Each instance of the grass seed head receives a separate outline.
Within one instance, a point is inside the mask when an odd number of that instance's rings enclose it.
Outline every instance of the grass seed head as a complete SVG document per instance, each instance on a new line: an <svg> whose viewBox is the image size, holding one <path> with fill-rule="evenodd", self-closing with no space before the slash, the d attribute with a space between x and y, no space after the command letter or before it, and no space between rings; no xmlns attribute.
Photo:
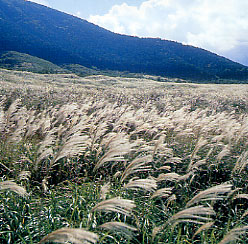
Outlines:
<svg viewBox="0 0 248 244"><path fill-rule="evenodd" d="M43 244L48 242L65 243L70 242L76 244L83 244L81 243L88 244L93 244L97 242L98 240L98 235L94 233L83 229L77 228L61 228L49 234L41 240L38 244Z"/></svg>

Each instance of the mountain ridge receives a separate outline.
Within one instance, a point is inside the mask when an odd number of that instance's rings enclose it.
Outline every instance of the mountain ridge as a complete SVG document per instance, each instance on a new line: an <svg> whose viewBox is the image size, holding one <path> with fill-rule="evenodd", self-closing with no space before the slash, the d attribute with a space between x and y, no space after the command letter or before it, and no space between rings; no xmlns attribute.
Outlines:
<svg viewBox="0 0 248 244"><path fill-rule="evenodd" d="M153 38L142 38L117 34L74 16L32 2L21 0L0 0L0 51L15 51L32 55L49 61L57 65L78 64L89 68L94 67L103 70L114 70L165 76L174 78L193 79L233 79L248 80L248 67L237 63L203 49L181 44L177 42Z"/></svg>

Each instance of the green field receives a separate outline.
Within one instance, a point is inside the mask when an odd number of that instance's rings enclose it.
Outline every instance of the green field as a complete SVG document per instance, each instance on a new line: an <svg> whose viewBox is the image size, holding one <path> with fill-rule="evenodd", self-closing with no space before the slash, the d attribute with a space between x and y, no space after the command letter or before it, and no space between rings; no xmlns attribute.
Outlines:
<svg viewBox="0 0 248 244"><path fill-rule="evenodd" d="M0 69L0 243L62 243L104 243L155 244L161 243L186 244L205 244L248 243L248 85L231 85L175 83L173 79L166 82L156 82L152 77L132 78L97 76L79 77L73 74L38 74Z"/></svg>

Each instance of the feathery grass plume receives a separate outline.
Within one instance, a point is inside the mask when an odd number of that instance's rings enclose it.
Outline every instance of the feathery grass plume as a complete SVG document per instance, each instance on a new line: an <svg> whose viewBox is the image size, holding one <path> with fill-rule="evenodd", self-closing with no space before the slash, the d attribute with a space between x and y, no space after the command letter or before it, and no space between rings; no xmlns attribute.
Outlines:
<svg viewBox="0 0 248 244"><path fill-rule="evenodd" d="M226 195L232 191L232 184L227 184L226 183L212 187L209 188L199 193L189 201L187 202L186 207L192 206L193 205L202 201L211 201L222 200L226 198L227 197Z"/></svg>
<svg viewBox="0 0 248 244"><path fill-rule="evenodd" d="M238 240L239 240L239 236L244 235L248 230L248 225L247 225L245 226L244 226L236 228L230 230L219 243L220 244L227 244L232 242L232 243Z"/></svg>
<svg viewBox="0 0 248 244"><path fill-rule="evenodd" d="M40 127L39 129L41 133L42 134L44 135L45 134L51 130L51 125L52 125L50 116L49 114L45 114L47 115L41 119L40 123Z"/></svg>
<svg viewBox="0 0 248 244"><path fill-rule="evenodd" d="M106 198L106 194L109 192L111 184L110 186L110 182L107 182L109 183L105 183L101 188L100 193L100 198L101 200L105 200Z"/></svg>
<svg viewBox="0 0 248 244"><path fill-rule="evenodd" d="M29 180L29 179L31 176L31 172L29 171L21 171L18 175L18 179L21 180Z"/></svg>
<svg viewBox="0 0 248 244"><path fill-rule="evenodd" d="M248 194L238 194L234 197L232 198L235 199L241 199L239 198L247 199L248 201Z"/></svg>
<svg viewBox="0 0 248 244"><path fill-rule="evenodd" d="M204 224L194 233L193 238L197 235L203 231L208 229L212 227L214 223L215 222L206 222L208 223Z"/></svg>
<svg viewBox="0 0 248 244"><path fill-rule="evenodd" d="M236 173L234 172L241 173L243 171L246 166L247 164L248 166L248 151L246 151L242 153L235 164L234 169L233 167L232 173Z"/></svg>
<svg viewBox="0 0 248 244"><path fill-rule="evenodd" d="M104 154L97 162L94 168L94 172L95 171L107 162L114 161L123 161L125 160L123 156L129 153L130 152L133 145L130 144L126 136L124 136L121 134L117 134L116 137L113 138L112 137L111 142L107 143L109 148Z"/></svg>
<svg viewBox="0 0 248 244"><path fill-rule="evenodd" d="M28 112L28 116L26 124L25 140L26 139L29 137L34 135L39 128L39 126L37 122L36 124L36 119L37 117L35 115L36 111L34 110L29 110Z"/></svg>
<svg viewBox="0 0 248 244"><path fill-rule="evenodd" d="M170 171L171 170L171 166L162 166L157 169L159 170L165 170Z"/></svg>
<svg viewBox="0 0 248 244"><path fill-rule="evenodd" d="M12 132L7 141L10 143L19 143L23 138L24 133L26 128L25 129L26 125L26 119L22 117L18 119L16 123L17 124L15 130Z"/></svg>
<svg viewBox="0 0 248 244"><path fill-rule="evenodd" d="M132 238L134 234L133 232L138 230L134 227L121 222L107 222L97 227L108 230L112 232L116 232L123 235L127 238L130 239Z"/></svg>
<svg viewBox="0 0 248 244"><path fill-rule="evenodd" d="M79 133L75 133L68 138L64 144L59 150L54 160L54 164L55 163L60 159L66 157L72 157L80 155L86 150L88 143L88 139L90 138L86 135L83 135Z"/></svg>
<svg viewBox="0 0 248 244"><path fill-rule="evenodd" d="M7 122L6 124L10 123L10 122L12 118L17 112L19 108L19 107L21 104L21 99L16 99L10 106L6 112L5 114L6 122Z"/></svg>
<svg viewBox="0 0 248 244"><path fill-rule="evenodd" d="M94 207L91 210L91 212L98 211L102 211L111 212L109 211L120 213L125 215L130 216L133 208L136 206L132 200L123 199L119 197L116 197L111 199L105 200L99 203Z"/></svg>
<svg viewBox="0 0 248 244"><path fill-rule="evenodd" d="M222 159L224 157L230 154L231 154L230 147L230 145L226 145L226 147L225 145L221 152L217 155L217 160L219 163Z"/></svg>
<svg viewBox="0 0 248 244"><path fill-rule="evenodd" d="M45 178L42 180L42 184L41 184L43 192L46 193L48 190L48 183L47 178Z"/></svg>
<svg viewBox="0 0 248 244"><path fill-rule="evenodd" d="M97 242L99 238L98 235L92 232L79 228L62 228L55 231L54 231L43 238L38 244L41 244L49 242L64 243L70 242L76 244L83 244L81 243L88 244L93 244Z"/></svg>
<svg viewBox="0 0 248 244"><path fill-rule="evenodd" d="M50 131L46 134L44 138L39 144L38 154L42 154L46 149L52 147L55 143L57 138L56 137L54 134L54 132L56 131L52 130Z"/></svg>
<svg viewBox="0 0 248 244"><path fill-rule="evenodd" d="M205 207L201 205L198 206L192 207L183 210L173 215L167 222L167 224L173 225L173 226L179 223L186 222L194 223L203 225L204 224L207 222L213 221L212 220L211 216L215 216L215 212L212 207Z"/></svg>
<svg viewBox="0 0 248 244"><path fill-rule="evenodd" d="M191 160L188 166L188 171L189 171L190 167L191 169L193 162L194 164L193 159L195 159L197 154L200 149L201 148L209 143L208 142L208 141L202 137L200 137L196 144L194 149L191 155L190 156Z"/></svg>
<svg viewBox="0 0 248 244"><path fill-rule="evenodd" d="M125 184L123 188L128 189L137 190L142 189L146 191L155 191L157 187L156 181L153 179L138 179L136 180L131 180L126 184Z"/></svg>
<svg viewBox="0 0 248 244"><path fill-rule="evenodd" d="M187 171L191 171L195 169L198 170L200 166L204 165L208 164L207 163L206 159L201 159L203 160L200 160L195 163L193 163L189 166Z"/></svg>
<svg viewBox="0 0 248 244"><path fill-rule="evenodd" d="M192 160L196 155L199 150L199 149L208 144L208 141L202 137L200 137L196 144L194 149L191 155Z"/></svg>
<svg viewBox="0 0 248 244"><path fill-rule="evenodd" d="M167 180L168 181L177 182L182 180L182 181L186 180L195 173L191 171L191 172L188 173L184 175L180 175L176 173L172 172L173 173L167 173L165 174L163 173L158 176L157 179L158 182Z"/></svg>
<svg viewBox="0 0 248 244"><path fill-rule="evenodd" d="M38 166L40 162L46 159L50 156L54 156L54 154L53 147L55 143L57 138L54 134L54 130L52 130L48 132L43 140L40 142L38 151L37 152L39 156L38 157L36 160L35 165L36 171L38 168Z"/></svg>
<svg viewBox="0 0 248 244"><path fill-rule="evenodd" d="M158 176L157 179L158 182L166 180L171 181L179 181L179 180L181 176L182 175L180 175L176 173L172 172L173 173L167 173L165 174L163 173Z"/></svg>
<svg viewBox="0 0 248 244"><path fill-rule="evenodd" d="M182 159L178 157L173 157L169 158L169 159L164 162L166 163L177 164L181 164L182 163Z"/></svg>
<svg viewBox="0 0 248 244"><path fill-rule="evenodd" d="M108 123L106 122L104 122L97 125L98 126L92 125L90 128L90 136L92 141L91 150L92 150L95 143L107 130L108 128Z"/></svg>
<svg viewBox="0 0 248 244"><path fill-rule="evenodd" d="M156 226L158 227L154 227L152 231L152 240L153 242L157 234L163 230L163 226Z"/></svg>
<svg viewBox="0 0 248 244"><path fill-rule="evenodd" d="M0 182L0 190L9 190L14 192L23 197L27 196L27 192L26 192L25 188L22 187L16 184L15 182L9 180L7 181Z"/></svg>
<svg viewBox="0 0 248 244"><path fill-rule="evenodd" d="M165 198L169 197L172 193L173 188L169 187L171 188L165 188L159 189L153 193L154 194L150 197L153 198L158 197Z"/></svg>
<svg viewBox="0 0 248 244"><path fill-rule="evenodd" d="M175 194L172 194L167 200L167 207L172 203L176 201L177 198Z"/></svg>
<svg viewBox="0 0 248 244"><path fill-rule="evenodd" d="M163 134L161 135L160 135L158 140L156 141L155 142L154 148L153 150L152 157L154 157L155 153L156 155L157 150L160 150L158 149L163 148L164 145L163 144L165 139L165 135Z"/></svg>
<svg viewBox="0 0 248 244"><path fill-rule="evenodd" d="M245 211L243 215L240 217L242 218L246 217L248 214L248 210L246 211Z"/></svg>
<svg viewBox="0 0 248 244"><path fill-rule="evenodd" d="M243 189L241 188L237 188L231 191L227 194L227 198L228 198L232 197L235 193Z"/></svg>
<svg viewBox="0 0 248 244"><path fill-rule="evenodd" d="M109 148L109 146L112 142L116 140L116 138L119 138L120 136L121 135L114 132L109 132L111 133L107 133L102 139L97 150L96 157L97 159L101 153L102 153L103 149Z"/></svg>
<svg viewBox="0 0 248 244"><path fill-rule="evenodd" d="M2 107L0 107L0 132L2 133L4 130L6 125L5 114L5 113Z"/></svg>
<svg viewBox="0 0 248 244"><path fill-rule="evenodd" d="M146 164L152 162L152 156L148 155L149 156L138 157L133 160L126 168L123 173L120 181L123 182L129 175L150 170L151 166L146 166Z"/></svg>

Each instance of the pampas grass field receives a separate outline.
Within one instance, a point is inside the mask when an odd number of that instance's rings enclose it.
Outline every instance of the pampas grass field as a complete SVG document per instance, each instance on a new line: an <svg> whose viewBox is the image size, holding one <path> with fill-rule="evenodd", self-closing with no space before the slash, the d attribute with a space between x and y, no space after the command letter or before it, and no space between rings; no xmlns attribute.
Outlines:
<svg viewBox="0 0 248 244"><path fill-rule="evenodd" d="M176 83L172 80L165 82L158 82L150 77L138 78L125 78L98 76L80 77L71 74L45 75L14 71L0 70L0 211L0 243L100 243L142 243L205 244L248 243L248 85L231 85Z"/></svg>

